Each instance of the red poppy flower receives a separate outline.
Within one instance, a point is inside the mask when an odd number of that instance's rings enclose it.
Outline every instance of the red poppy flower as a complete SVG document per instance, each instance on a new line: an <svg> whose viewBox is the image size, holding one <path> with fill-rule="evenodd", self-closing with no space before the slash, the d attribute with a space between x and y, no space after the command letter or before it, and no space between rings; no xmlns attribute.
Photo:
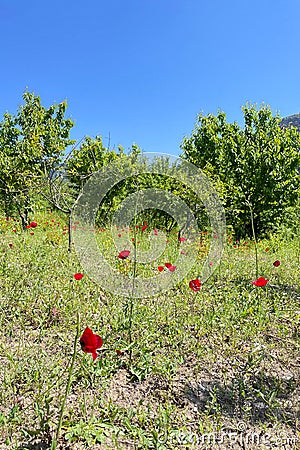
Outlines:
<svg viewBox="0 0 300 450"><path fill-rule="evenodd" d="M267 248L266 247L265 252L269 252L269 248Z"/></svg>
<svg viewBox="0 0 300 450"><path fill-rule="evenodd" d="M17 230L15 228L12 230L15 234Z"/></svg>
<svg viewBox="0 0 300 450"><path fill-rule="evenodd" d="M31 225L27 225L26 228L26 229L30 229L31 227Z"/></svg>
<svg viewBox="0 0 300 450"><path fill-rule="evenodd" d="M142 232L146 230L148 227L147 225L143 225L142 228Z"/></svg>
<svg viewBox="0 0 300 450"><path fill-rule="evenodd" d="M200 291L201 287L201 281L198 279L194 279L189 282L189 286L192 290L196 292Z"/></svg>
<svg viewBox="0 0 300 450"><path fill-rule="evenodd" d="M179 239L180 242L184 242L187 241L187 238L181 237Z"/></svg>
<svg viewBox="0 0 300 450"><path fill-rule="evenodd" d="M75 281L76 280L81 280L82 279L84 275L81 273L78 273L74 274Z"/></svg>
<svg viewBox="0 0 300 450"><path fill-rule="evenodd" d="M155 228L154 231L154 235L158 235L158 229Z"/></svg>
<svg viewBox="0 0 300 450"><path fill-rule="evenodd" d="M32 231L31 230L30 235L34 235L34 232Z"/></svg>
<svg viewBox="0 0 300 450"><path fill-rule="evenodd" d="M120 252L118 256L118 258L123 259L129 258L127 257L130 255L130 251L128 250L124 250Z"/></svg>
<svg viewBox="0 0 300 450"><path fill-rule="evenodd" d="M281 263L279 260L275 260L277 261L274 261L273 265L274 267L278 267Z"/></svg>
<svg viewBox="0 0 300 450"><path fill-rule="evenodd" d="M176 266L173 266L173 265L169 263L165 263L165 266L172 272L174 272L176 268Z"/></svg>
<svg viewBox="0 0 300 450"><path fill-rule="evenodd" d="M158 269L161 273L164 269L164 267L162 266L158 266Z"/></svg>
<svg viewBox="0 0 300 450"><path fill-rule="evenodd" d="M252 282L252 284L259 287L265 287L269 280L264 278L265 277L259 277L259 278Z"/></svg>
<svg viewBox="0 0 300 450"><path fill-rule="evenodd" d="M119 239L121 236L121 234L118 234Z"/></svg>
<svg viewBox="0 0 300 450"><path fill-rule="evenodd" d="M91 353L94 361L96 359L98 355L97 350L100 349L103 344L103 341L101 337L93 333L91 329L87 326L81 337L80 338L80 344L83 351L87 353Z"/></svg>
<svg viewBox="0 0 300 450"><path fill-rule="evenodd" d="M30 222L29 226L33 228L37 227L37 222L33 221L31 222Z"/></svg>

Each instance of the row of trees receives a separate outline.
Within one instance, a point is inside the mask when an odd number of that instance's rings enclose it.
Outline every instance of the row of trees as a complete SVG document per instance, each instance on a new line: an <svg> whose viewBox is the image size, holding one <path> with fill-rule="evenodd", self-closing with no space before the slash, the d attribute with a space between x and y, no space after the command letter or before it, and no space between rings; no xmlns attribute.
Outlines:
<svg viewBox="0 0 300 450"><path fill-rule="evenodd" d="M268 106L246 105L243 109L245 125L243 129L236 123L227 123L225 112L219 112L215 115L199 115L192 134L182 141L182 157L200 168L211 180L224 204L228 224L231 224L238 237L252 234L251 223L252 218L257 233L263 234L279 223L288 207L295 206L299 197L300 181L299 167L300 163L300 136L295 128L284 128L280 126L280 116L274 116ZM78 148L69 149L75 143L70 138L70 132L74 124L66 115L67 105L65 101L46 108L42 106L40 98L33 93L25 92L23 96L23 104L14 116L6 112L0 125L0 203L6 216L19 216L24 228L34 211L46 203L71 216L72 207L78 195L93 173L117 161L120 171L125 170L122 160L127 156L121 145L116 150L105 147L101 138L85 137ZM121 202L131 193L151 187L175 193L194 211L199 221L205 226L207 219L193 192L176 179L151 173L128 178L114 186L104 200L98 215L99 222L105 223ZM168 214L155 209L147 212L149 220L154 220L169 229L176 224ZM133 164L143 153L134 143L129 151ZM169 162L162 158L151 162L158 167Z"/></svg>

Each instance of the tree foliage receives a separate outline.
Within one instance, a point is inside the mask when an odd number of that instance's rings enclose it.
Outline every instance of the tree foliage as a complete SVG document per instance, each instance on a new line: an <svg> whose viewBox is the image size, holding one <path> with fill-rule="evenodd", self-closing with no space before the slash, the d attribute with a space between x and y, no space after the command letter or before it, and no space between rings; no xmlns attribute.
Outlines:
<svg viewBox="0 0 300 450"><path fill-rule="evenodd" d="M64 119L67 106L66 102L52 105L48 108L42 106L40 98L34 94L26 91L23 95L24 104L20 106L16 114L12 115L6 112L0 125L0 195L6 215L13 215L17 212L21 218L23 227L28 223L28 216L34 206L33 201L37 193L41 188L44 179L55 172L56 168L60 164L67 146L74 142L69 139L70 130L73 126L73 122L69 119Z"/></svg>
<svg viewBox="0 0 300 450"><path fill-rule="evenodd" d="M215 116L211 114L205 116L200 114L191 136L184 139L182 144L183 156L200 168L211 178L224 202L228 222L233 226L237 236L252 235L250 211L253 212L255 231L261 234L271 229L279 223L287 207L295 205L299 196L300 176L298 169L300 165L300 136L295 128L286 128L280 127L280 118L273 115L270 108L264 105L258 108L250 103L242 108L244 116L244 129L236 123L227 123L225 112L220 112Z"/></svg>

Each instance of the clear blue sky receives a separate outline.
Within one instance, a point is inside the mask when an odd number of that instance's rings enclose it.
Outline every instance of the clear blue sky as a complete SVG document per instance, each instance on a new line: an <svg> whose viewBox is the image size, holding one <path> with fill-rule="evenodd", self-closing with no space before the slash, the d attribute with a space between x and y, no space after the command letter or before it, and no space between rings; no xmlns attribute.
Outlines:
<svg viewBox="0 0 300 450"><path fill-rule="evenodd" d="M143 150L179 154L179 145L184 136L191 133L198 113L216 113L218 108L226 112L228 120L242 122L241 106L247 102L268 104L283 117L300 111L300 0L292 0L91 0L81 1L59 0L43 1L0 0L1 69L0 74L0 115L7 111L14 113L22 102L22 94L26 88L40 96L45 106L64 100L68 100L68 115L76 122L71 135L75 140L87 135L101 135L106 145L110 134L111 148L121 144L127 149L135 141Z"/></svg>

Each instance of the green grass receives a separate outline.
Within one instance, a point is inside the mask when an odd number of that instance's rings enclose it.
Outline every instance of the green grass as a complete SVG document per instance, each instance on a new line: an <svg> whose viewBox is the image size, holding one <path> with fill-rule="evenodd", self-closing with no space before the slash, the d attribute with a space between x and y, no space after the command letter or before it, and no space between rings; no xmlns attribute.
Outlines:
<svg viewBox="0 0 300 450"><path fill-rule="evenodd" d="M57 449L131 449L230 448L234 438L229 433L237 433L240 439L250 439L259 432L262 440L270 438L271 448L283 448L286 441L294 449L299 442L300 310L300 235L285 240L284 232L258 243L260 275L270 279L265 289L252 286L255 275L255 256L253 242L235 244L227 241L221 264L197 294L188 288L189 277L177 287L155 297L133 300L132 343L131 352L126 350L129 343L125 310L129 300L105 292L86 275L78 282L72 276L82 270L75 252L67 253L67 234L63 234L64 223L51 215L36 218L38 225L33 235L19 231L13 233L14 223L1 220L0 253L1 292L0 313L1 336L0 341L0 450L49 449L55 435L70 370L76 332L77 311L80 313L80 331L87 326L105 339L101 356L94 363L90 354L82 353L78 341L70 390L63 413L61 431ZM176 237L171 233L165 258L147 266L138 265L139 274L146 277L154 273L158 265L175 255ZM108 231L103 231L98 237L112 262L114 257ZM132 261L124 264L116 259L116 267L128 273L132 270ZM147 247L147 231L143 234L138 231L140 245ZM207 439L215 439L219 447L209 447ZM272 264L278 258L282 264L276 269ZM116 349L125 350L123 356L116 355ZM260 446L246 448L265 448Z"/></svg>

